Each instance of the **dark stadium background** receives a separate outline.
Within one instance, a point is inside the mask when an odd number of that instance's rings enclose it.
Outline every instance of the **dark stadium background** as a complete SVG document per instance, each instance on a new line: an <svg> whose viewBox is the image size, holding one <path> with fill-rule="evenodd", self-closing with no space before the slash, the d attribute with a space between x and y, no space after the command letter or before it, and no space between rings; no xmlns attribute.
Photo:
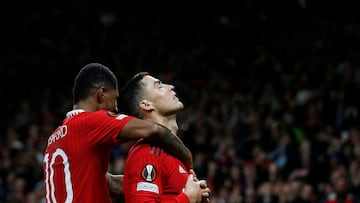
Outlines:
<svg viewBox="0 0 360 203"><path fill-rule="evenodd" d="M359 65L359 47L360 26L357 2L352 0L341 1L309 0L258 0L236 1L232 0L198 1L163 1L159 0L137 1L48 1L34 1L8 2L0 7L0 90L2 109L0 139L2 153L10 148L8 134L14 128L21 143L27 146L29 129L33 124L43 126L47 118L54 125L61 121L65 112L71 108L71 86L76 73L81 67L90 62L99 62L111 68L118 76L120 85L134 73L141 70L146 70L160 77L166 82L173 82L179 95L190 112L204 105L203 116L216 117L218 109L213 107L241 95L252 95L255 99L261 96L270 84L283 100L287 96L293 96L302 89L318 89L323 96L332 91L339 91L344 97L344 106L355 112L350 118L343 119L341 124L336 123L333 112L324 112L320 121L336 128L334 135L340 137L340 132L358 124L360 70ZM7 202L11 192L6 182L9 169L0 164L0 202ZM19 172L28 182L25 194L35 190L36 177L29 178L26 174ZM293 112L296 121L303 120L305 106ZM201 151L191 138L185 137L185 142L196 152ZM11 165L10 169L15 171L22 167L15 160ZM214 192L216 197L221 196L223 190L217 188ZM16 157L22 151L17 149L10 157ZM324 197L316 187L316 198ZM30 108L24 111L27 117L23 121L24 105ZM242 101L235 101L233 105L243 105ZM227 182L218 184L228 189ZM215 145L206 150L218 150ZM0 163L4 162L4 155L0 155ZM252 104L248 105L246 111L250 111ZM190 136L195 136L195 132L189 131ZM186 112L180 121L186 120ZM240 159L248 158L241 155ZM199 174L206 174L203 170Z"/></svg>
<svg viewBox="0 0 360 203"><path fill-rule="evenodd" d="M356 1L334 1L316 0L312 1L300 0L284 0L268 1L260 0L238 1L163 1L159 0L143 1L43 1L31 1L11 2L1 7L1 63L0 69L2 85L1 93L5 93L11 101L32 92L46 88L68 92L75 74L79 68L89 62L99 61L112 68L117 74L121 82L139 69L146 69L155 72L172 72L179 78L187 82L199 78L208 78L213 71L219 72L227 78L231 84L238 84L250 74L256 76L256 83L271 79L270 74L274 74L276 68L266 65L277 60L283 62L284 66L282 70L290 72L303 71L319 83L328 63L335 63L349 58L355 62L358 58L359 34L359 20L356 9ZM301 63L301 67L296 67L297 63ZM262 64L258 61L266 59Z"/></svg>

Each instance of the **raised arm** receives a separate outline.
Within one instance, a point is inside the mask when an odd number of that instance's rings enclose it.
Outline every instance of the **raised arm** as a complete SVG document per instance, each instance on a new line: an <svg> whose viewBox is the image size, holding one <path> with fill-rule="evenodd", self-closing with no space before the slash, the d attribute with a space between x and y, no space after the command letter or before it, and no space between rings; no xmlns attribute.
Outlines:
<svg viewBox="0 0 360 203"><path fill-rule="evenodd" d="M171 154L172 154L182 160L189 169L193 169L193 159L192 154L189 149L185 146L179 137L171 132L168 128L154 122L149 121L136 118L134 118L127 122L120 133L120 138L126 141L137 140L143 137L145 142L156 145L162 148Z"/></svg>

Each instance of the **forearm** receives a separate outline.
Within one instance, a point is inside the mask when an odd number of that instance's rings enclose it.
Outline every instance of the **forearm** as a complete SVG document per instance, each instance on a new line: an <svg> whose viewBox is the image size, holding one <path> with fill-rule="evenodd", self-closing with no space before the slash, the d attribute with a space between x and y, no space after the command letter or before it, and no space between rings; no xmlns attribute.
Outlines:
<svg viewBox="0 0 360 203"><path fill-rule="evenodd" d="M177 157L185 163L185 165L189 167L189 169L193 168L193 159L192 154L190 151L184 144L178 136L174 134L167 128L161 125L160 126L164 128L164 133L160 134L158 139L146 139L143 141L154 144L159 146L165 150L169 153Z"/></svg>
<svg viewBox="0 0 360 203"><path fill-rule="evenodd" d="M193 159L192 155L190 151L183 143L178 136L172 133L169 129L162 125L150 121L134 118L133 118L124 126L119 137L122 141L137 140L142 138L144 142L158 146L162 148L171 154L179 158L189 169L193 168Z"/></svg>
<svg viewBox="0 0 360 203"><path fill-rule="evenodd" d="M116 194L122 194L123 192L122 181L123 183L123 175L116 175L108 173L106 173L107 183L108 181L108 186L110 191Z"/></svg>
<svg viewBox="0 0 360 203"><path fill-rule="evenodd" d="M171 134L171 136L164 136L162 148L174 155L179 157L185 164L187 166L191 169L193 168L193 159L192 154L188 148L186 147L178 136L173 134L169 131L169 134Z"/></svg>

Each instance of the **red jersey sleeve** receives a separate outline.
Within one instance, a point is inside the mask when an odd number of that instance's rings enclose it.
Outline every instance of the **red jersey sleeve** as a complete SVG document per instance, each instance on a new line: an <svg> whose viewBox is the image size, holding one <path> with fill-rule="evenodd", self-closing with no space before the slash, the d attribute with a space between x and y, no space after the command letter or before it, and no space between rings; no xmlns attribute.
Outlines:
<svg viewBox="0 0 360 203"><path fill-rule="evenodd" d="M106 144L110 144L114 145L122 141L119 135L124 125L130 120L135 117L122 114L117 114L109 111L101 110L100 111L94 112L88 114L86 120L83 124L88 131L86 138L90 145L94 144L95 145L101 145L101 143Z"/></svg>

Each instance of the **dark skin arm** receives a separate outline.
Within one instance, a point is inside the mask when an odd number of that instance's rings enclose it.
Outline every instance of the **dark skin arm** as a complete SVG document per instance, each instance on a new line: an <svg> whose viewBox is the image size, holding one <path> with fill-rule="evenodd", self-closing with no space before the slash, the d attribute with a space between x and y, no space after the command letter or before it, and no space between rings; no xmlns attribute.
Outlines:
<svg viewBox="0 0 360 203"><path fill-rule="evenodd" d="M193 159L192 154L188 148L186 147L178 136L174 134L167 128L159 124L149 121L136 118L132 118L128 123L127 122L120 133L120 138L126 141L135 140L139 140L137 139L143 138L145 142L156 145L162 148L171 154L177 157L182 160L189 169L193 169Z"/></svg>

